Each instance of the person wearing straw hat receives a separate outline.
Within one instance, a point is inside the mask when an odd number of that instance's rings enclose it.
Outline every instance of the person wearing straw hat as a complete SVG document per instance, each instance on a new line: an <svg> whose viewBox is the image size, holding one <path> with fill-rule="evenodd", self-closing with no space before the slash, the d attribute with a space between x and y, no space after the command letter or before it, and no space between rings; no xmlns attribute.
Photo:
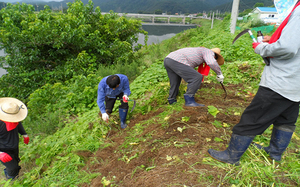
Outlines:
<svg viewBox="0 0 300 187"><path fill-rule="evenodd" d="M220 66L224 64L224 59L219 48L210 49L203 47L189 47L187 48L183 48L170 53L164 60L164 65L166 69L170 82L170 87L168 101L170 105L177 102L176 98L178 94L181 81L181 79L185 80L188 83L186 92L184 95L185 102L185 106L191 107L204 106L203 104L196 103L194 97L195 94L200 87L201 83L203 79L203 75L197 72L194 68L203 64L207 64L217 75L217 80L222 83L224 78Z"/></svg>
<svg viewBox="0 0 300 187"><path fill-rule="evenodd" d="M29 138L21 122L19 122L26 118L28 111L26 105L18 99L7 97L3 97L5 98L0 98L0 160L5 167L4 172L7 179L13 179L18 175L21 168L19 165L20 160L19 155L19 133L23 136L25 145L29 143Z"/></svg>

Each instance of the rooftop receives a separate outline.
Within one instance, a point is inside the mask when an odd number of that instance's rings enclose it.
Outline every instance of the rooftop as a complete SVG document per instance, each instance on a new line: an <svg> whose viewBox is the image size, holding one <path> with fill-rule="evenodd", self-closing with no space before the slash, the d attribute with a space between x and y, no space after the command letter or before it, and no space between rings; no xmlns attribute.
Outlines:
<svg viewBox="0 0 300 187"><path fill-rule="evenodd" d="M256 7L259 11L264 12L277 12L277 9L274 7Z"/></svg>

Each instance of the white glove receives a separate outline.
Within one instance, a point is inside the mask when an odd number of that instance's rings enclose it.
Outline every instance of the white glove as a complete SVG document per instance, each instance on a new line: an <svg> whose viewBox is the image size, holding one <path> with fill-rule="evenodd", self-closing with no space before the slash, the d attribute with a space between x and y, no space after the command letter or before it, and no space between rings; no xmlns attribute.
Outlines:
<svg viewBox="0 0 300 187"><path fill-rule="evenodd" d="M108 114L107 113L103 113L102 115L102 119L107 122L109 118Z"/></svg>
<svg viewBox="0 0 300 187"><path fill-rule="evenodd" d="M218 82L223 83L224 77L221 73L219 76L218 74L216 78Z"/></svg>
<svg viewBox="0 0 300 187"><path fill-rule="evenodd" d="M127 95L123 95L123 102L127 103L129 99Z"/></svg>

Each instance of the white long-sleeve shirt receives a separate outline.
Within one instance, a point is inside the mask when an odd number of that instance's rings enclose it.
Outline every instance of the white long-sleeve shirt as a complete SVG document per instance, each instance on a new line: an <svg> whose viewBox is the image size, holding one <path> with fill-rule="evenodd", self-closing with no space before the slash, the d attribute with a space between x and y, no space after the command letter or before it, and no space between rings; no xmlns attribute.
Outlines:
<svg viewBox="0 0 300 187"><path fill-rule="evenodd" d="M282 31L280 38L275 42L271 44L265 43L260 44L255 48L255 52L263 57L274 57L270 59L270 66L265 66L261 79L260 86L267 87L286 98L292 101L296 102L300 102L300 6L298 6L293 12L290 17L288 22Z"/></svg>

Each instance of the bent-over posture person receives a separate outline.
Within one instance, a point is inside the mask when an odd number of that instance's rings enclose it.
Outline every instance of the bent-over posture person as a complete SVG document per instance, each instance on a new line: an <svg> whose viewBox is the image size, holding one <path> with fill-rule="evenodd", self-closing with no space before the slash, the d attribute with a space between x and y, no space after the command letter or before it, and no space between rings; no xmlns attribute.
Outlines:
<svg viewBox="0 0 300 187"><path fill-rule="evenodd" d="M109 118L109 114L111 114L116 100L117 100L118 97L121 103L119 107L119 115L121 123L121 128L124 129L127 127L126 120L127 115L129 106L128 107L128 102L129 98L128 97L131 93L129 85L129 81L126 75L120 74L114 74L116 75L111 75L103 78L100 82L98 86L97 104L98 104L100 111L102 115L102 119L107 122Z"/></svg>
<svg viewBox="0 0 300 187"><path fill-rule="evenodd" d="M168 75L170 82L170 87L168 101L170 105L178 101L176 98L178 94L180 85L182 79L188 83L186 92L184 95L185 102L185 106L194 107L201 106L205 106L202 104L196 103L194 97L195 94L200 87L203 77L202 75L195 70L196 67L201 65L205 62L217 75L217 80L222 83L224 78L220 66L224 64L224 59L220 53L221 52L219 48L210 49L203 47L189 47L187 48L183 48L170 53L164 60L164 65Z"/></svg>

